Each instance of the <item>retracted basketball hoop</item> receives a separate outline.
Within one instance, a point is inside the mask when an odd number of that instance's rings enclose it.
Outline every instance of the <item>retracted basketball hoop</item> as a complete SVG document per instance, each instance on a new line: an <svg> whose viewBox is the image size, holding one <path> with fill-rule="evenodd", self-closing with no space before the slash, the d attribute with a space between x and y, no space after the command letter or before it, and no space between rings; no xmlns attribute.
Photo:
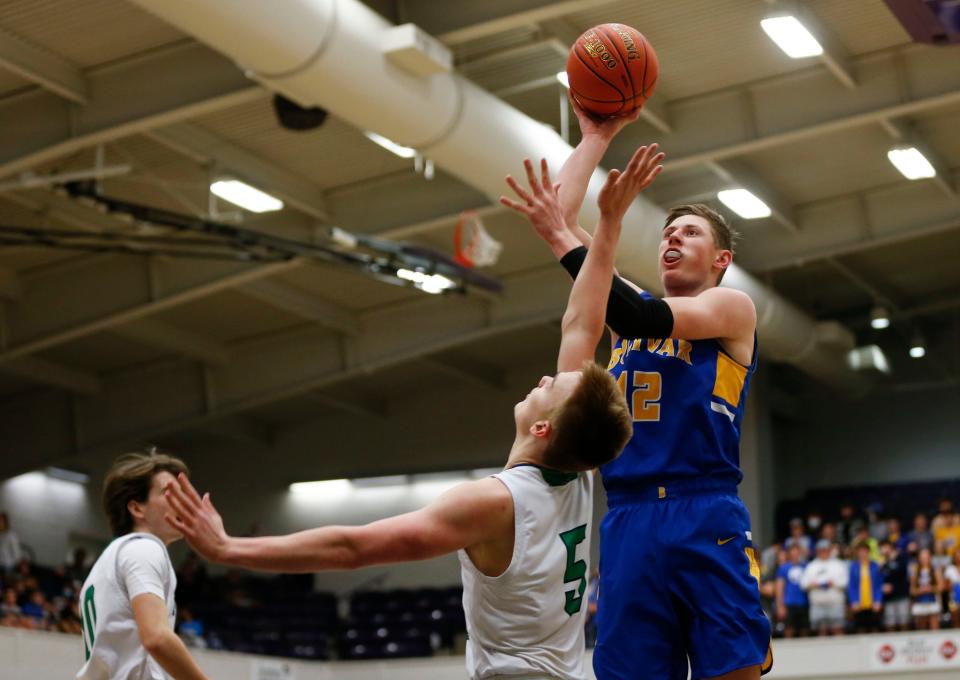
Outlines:
<svg viewBox="0 0 960 680"><path fill-rule="evenodd" d="M469 268L490 266L496 263L503 248L503 244L494 239L484 227L479 214L475 211L465 211L460 216L456 225L454 237L455 255L454 259L458 264Z"/></svg>

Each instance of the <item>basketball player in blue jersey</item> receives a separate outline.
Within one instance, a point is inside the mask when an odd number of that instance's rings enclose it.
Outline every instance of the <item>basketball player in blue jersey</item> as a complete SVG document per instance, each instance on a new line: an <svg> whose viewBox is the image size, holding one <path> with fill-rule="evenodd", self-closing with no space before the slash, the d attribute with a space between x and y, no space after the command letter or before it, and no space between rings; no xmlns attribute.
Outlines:
<svg viewBox="0 0 960 680"><path fill-rule="evenodd" d="M740 430L749 383L757 361L756 310L746 293L718 286L733 257L734 234L722 216L703 204L673 208L664 224L657 256L665 297L660 300L615 275L605 316L614 340L609 367L632 411L633 435L622 456L601 469L610 507L601 527L601 576L594 669L600 680L638 678L681 680L691 669L692 678L756 679L772 665L769 624L759 604L758 571L747 510L738 497ZM564 220L533 226L571 275L576 277L592 239L576 222L589 180L614 135L630 120L614 119L597 123L575 105L583 138L558 175ZM640 149L646 186L657 176L663 156L655 144Z"/></svg>

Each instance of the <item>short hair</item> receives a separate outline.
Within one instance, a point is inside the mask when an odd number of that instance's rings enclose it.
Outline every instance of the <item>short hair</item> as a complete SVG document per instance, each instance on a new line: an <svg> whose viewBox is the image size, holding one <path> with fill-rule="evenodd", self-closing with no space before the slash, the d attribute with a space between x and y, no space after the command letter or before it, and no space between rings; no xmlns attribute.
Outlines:
<svg viewBox="0 0 960 680"><path fill-rule="evenodd" d="M690 215L702 217L708 221L711 227L716 247L734 253L736 244L740 237L739 233L731 227L723 215L703 203L678 205L670 210L665 221L664 228L680 217ZM722 279L726 270L722 270L717 279L718 284Z"/></svg>
<svg viewBox="0 0 960 680"><path fill-rule="evenodd" d="M146 502L153 479L158 473L167 472L175 476L181 473L190 474L186 464L180 459L167 454L152 451L148 453L133 453L125 454L116 459L107 474L104 483L102 497L103 508L108 518L114 538L133 532L134 521L127 507L130 501Z"/></svg>
<svg viewBox="0 0 960 680"><path fill-rule="evenodd" d="M616 459L633 434L632 419L624 397L613 378L608 372L593 361L587 361L584 365L580 381L569 397L548 416L553 430L544 452L543 462L547 467L568 472L578 472L594 469Z"/></svg>

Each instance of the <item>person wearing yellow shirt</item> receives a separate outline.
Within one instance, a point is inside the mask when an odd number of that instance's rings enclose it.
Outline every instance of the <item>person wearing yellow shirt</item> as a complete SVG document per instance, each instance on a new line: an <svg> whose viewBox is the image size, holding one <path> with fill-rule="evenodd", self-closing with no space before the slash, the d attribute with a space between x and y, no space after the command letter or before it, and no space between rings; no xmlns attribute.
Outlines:
<svg viewBox="0 0 960 680"><path fill-rule="evenodd" d="M848 600L852 614L856 632L878 632L880 628L880 615L883 605L883 578L880 565L871 559L870 545L866 542L861 542L856 545L855 558L851 561L848 583Z"/></svg>
<svg viewBox="0 0 960 680"><path fill-rule="evenodd" d="M933 530L934 540L937 551L952 557L960 545L960 516L954 513L938 516L939 521Z"/></svg>

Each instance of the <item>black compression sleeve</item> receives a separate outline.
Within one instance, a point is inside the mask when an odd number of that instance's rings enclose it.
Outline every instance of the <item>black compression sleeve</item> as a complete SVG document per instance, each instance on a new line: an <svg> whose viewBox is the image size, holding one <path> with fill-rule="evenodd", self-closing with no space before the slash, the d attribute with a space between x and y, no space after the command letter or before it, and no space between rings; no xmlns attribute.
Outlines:
<svg viewBox="0 0 960 680"><path fill-rule="evenodd" d="M674 320L672 311L667 303L660 299L644 297L618 276L614 275L606 312L606 323L616 334L624 338L666 338L672 335ZM586 258L588 248L581 246L568 252L561 258L560 263L575 280Z"/></svg>

